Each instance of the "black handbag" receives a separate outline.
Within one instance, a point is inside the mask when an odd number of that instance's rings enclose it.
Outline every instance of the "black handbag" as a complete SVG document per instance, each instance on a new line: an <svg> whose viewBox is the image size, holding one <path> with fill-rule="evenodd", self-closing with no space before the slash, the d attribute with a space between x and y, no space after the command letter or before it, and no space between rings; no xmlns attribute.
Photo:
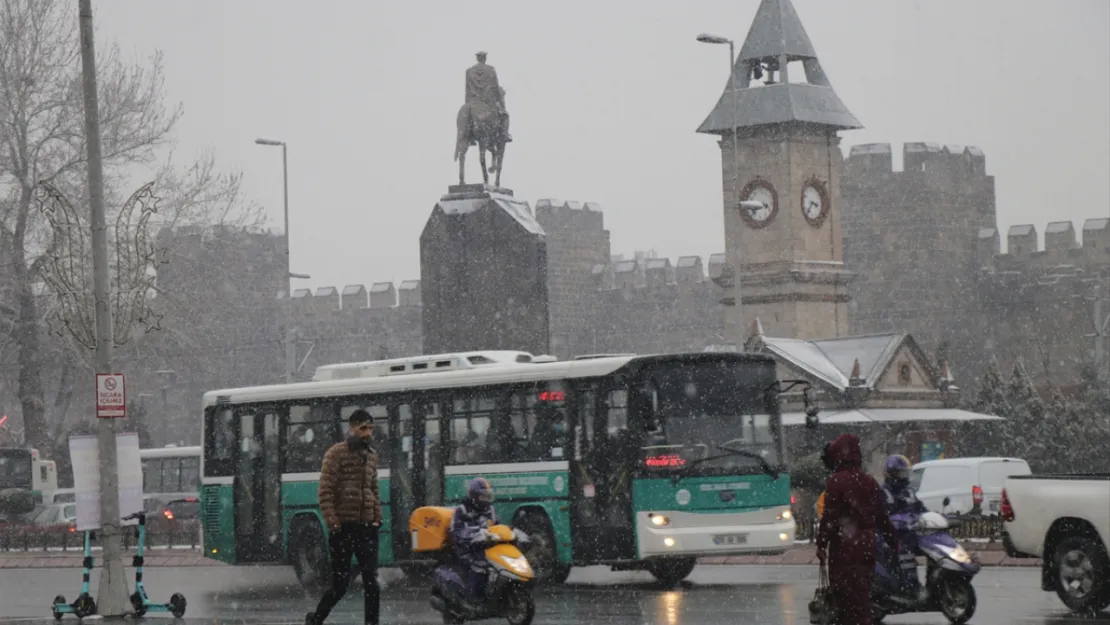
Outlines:
<svg viewBox="0 0 1110 625"><path fill-rule="evenodd" d="M833 625L836 621L836 611L834 599L830 585L826 565L820 564L819 584L814 594L814 598L809 602L810 625Z"/></svg>

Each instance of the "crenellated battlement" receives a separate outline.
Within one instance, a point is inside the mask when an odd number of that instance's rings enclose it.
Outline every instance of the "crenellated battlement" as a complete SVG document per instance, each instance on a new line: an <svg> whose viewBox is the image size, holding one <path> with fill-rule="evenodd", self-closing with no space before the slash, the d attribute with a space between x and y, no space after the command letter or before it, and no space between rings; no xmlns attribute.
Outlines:
<svg viewBox="0 0 1110 625"><path fill-rule="evenodd" d="M603 212L601 206L594 202L584 202L551 198L543 198L536 201L534 209L535 217L545 229L560 229L571 228L583 230L603 230Z"/></svg>
<svg viewBox="0 0 1110 625"><path fill-rule="evenodd" d="M1110 266L1110 218L1092 218L1085 221L1078 233L1072 221L1051 222L1045 226L1043 249L1035 225L1025 224L1011 226L1006 233L1006 251L1002 252L1000 232L994 228L983 228L977 233L976 248L976 260L983 273L1000 276L1017 274L1060 277L1099 273Z"/></svg>
<svg viewBox="0 0 1110 625"><path fill-rule="evenodd" d="M845 172L848 178L877 176L876 181L885 179L887 175L894 176L905 174L916 177L923 175L956 176L963 177L986 176L985 154L979 147L954 144L945 145L929 142L911 142L903 144L903 166L901 172L894 169L892 143L861 144L853 146L845 160Z"/></svg>
<svg viewBox="0 0 1110 625"><path fill-rule="evenodd" d="M724 269L726 258L725 253L711 254L706 261L698 255L680 256L672 263L671 259L641 255L628 259L618 255L612 258L609 263L594 265L591 269L592 286L598 290L641 289L655 289L672 286L686 286L706 283L721 275Z"/></svg>
<svg viewBox="0 0 1110 625"><path fill-rule="evenodd" d="M320 312L416 307L422 306L421 280L405 280L396 285L392 281L371 283L369 289L363 284L353 284L344 286L341 290L333 286L319 287L314 291L308 288L295 289L289 298L294 309L303 312ZM278 293L278 300L285 299L284 293Z"/></svg>

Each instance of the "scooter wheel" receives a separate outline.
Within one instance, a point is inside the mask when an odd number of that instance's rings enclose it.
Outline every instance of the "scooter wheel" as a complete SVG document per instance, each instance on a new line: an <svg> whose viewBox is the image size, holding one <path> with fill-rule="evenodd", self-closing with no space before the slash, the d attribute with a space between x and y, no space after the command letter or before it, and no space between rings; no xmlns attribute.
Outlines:
<svg viewBox="0 0 1110 625"><path fill-rule="evenodd" d="M57 595L53 600L52 609L52 614L55 620L62 620L63 614L57 610L57 606L66 604L65 598L61 595Z"/></svg>
<svg viewBox="0 0 1110 625"><path fill-rule="evenodd" d="M137 592L130 594L130 601L135 615L140 617L144 616L147 611L147 609L143 602L141 595Z"/></svg>
<svg viewBox="0 0 1110 625"><path fill-rule="evenodd" d="M96 614L96 604L92 597L86 593L83 593L78 596L73 605L74 613L79 619Z"/></svg>
<svg viewBox="0 0 1110 625"><path fill-rule="evenodd" d="M169 602L170 612L175 618L179 618L183 617L186 611L186 599L181 593L174 593L171 597Z"/></svg>

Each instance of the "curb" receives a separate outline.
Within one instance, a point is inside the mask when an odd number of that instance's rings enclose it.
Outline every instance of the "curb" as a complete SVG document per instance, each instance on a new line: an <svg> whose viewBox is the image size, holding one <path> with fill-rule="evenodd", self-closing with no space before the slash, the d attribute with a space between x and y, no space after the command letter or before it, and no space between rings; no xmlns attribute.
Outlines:
<svg viewBox="0 0 1110 625"><path fill-rule="evenodd" d="M698 563L704 565L800 565L817 566L816 549L811 545L799 545L783 554L766 556L752 555L709 557L699 558ZM80 553L22 552L0 553L0 569L32 569L81 568L83 557ZM198 551L183 551L171 554L147 553L143 566L150 567L221 567L229 565L203 557ZM982 548L970 550L984 567L1039 567L1042 560L1034 558L1010 558L999 548L983 544ZM125 564L129 566L131 554L125 554ZM96 553L94 563L100 560Z"/></svg>

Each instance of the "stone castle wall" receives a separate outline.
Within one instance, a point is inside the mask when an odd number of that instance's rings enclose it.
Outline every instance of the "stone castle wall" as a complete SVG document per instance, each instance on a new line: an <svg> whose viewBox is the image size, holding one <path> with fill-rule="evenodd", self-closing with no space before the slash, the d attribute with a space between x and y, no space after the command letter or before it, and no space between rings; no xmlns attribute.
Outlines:
<svg viewBox="0 0 1110 625"><path fill-rule="evenodd" d="M1110 290L1110 220L1089 219L1079 232L1067 221L1048 224L1041 247L1036 226L1015 226L1007 232L1005 254L995 220L994 180L979 149L914 143L903 146L904 170L894 172L889 144L854 146L846 160L842 184L846 265L858 276L852 286L851 333L910 332L931 356L947 358L964 387L971 387L992 355L1007 365L1020 356L1040 382L1073 383L1094 352L1092 298L1099 287L1104 299ZM254 234L228 245L219 235L175 234L169 264L159 271L159 285L170 297L197 302L135 349L144 370L175 369L179 379L169 398L176 412L193 414L200 392L220 387L275 383L283 380L285 329L294 329L300 379L308 379L320 364L404 356L423 352L421 280L296 289L289 299L273 297L284 290L284 254L281 235ZM540 199L533 212L547 234L552 353L562 358L591 353L685 351L725 343L723 293L713 280L728 272L724 254L665 258L612 256L602 209L594 203ZM158 394L158 376L136 374L131 389ZM190 313L198 322L191 332L180 331Z"/></svg>
<svg viewBox="0 0 1110 625"><path fill-rule="evenodd" d="M1051 363L1051 367L1040 366L1039 381L1074 380L1093 351L1093 342L1082 335L1091 331L1093 304L1076 293L1090 293L1110 265L1104 220L1087 220L1081 240L1070 222L1051 223L1046 229L1045 248L1040 250L1034 225L1014 226L1008 234L1008 254L1001 254L997 225L993 176L987 174L984 154L979 148L918 142L903 145L903 171L894 171L891 144L854 145L846 159L842 203L845 219L845 262L858 276L852 285L851 334L899 331L912 333L927 352L949 360L964 380L979 376L991 355L1006 363L1021 355L1028 363Z"/></svg>

